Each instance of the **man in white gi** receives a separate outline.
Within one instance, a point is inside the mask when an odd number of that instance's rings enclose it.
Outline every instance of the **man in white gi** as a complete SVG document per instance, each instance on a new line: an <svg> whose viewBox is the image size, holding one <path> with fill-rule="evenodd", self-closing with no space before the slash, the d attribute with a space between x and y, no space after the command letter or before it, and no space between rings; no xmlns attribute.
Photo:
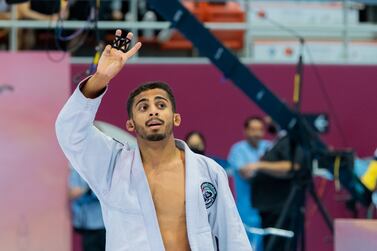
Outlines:
<svg viewBox="0 0 377 251"><path fill-rule="evenodd" d="M140 49L142 43L138 43L126 53L124 48L107 46L102 54L95 74L80 84L61 111L56 122L56 131L59 142L65 154L80 175L85 179L100 201L106 230L106 248L110 251L161 251L165 250L170 251L238 251L251 250L246 234L229 188L226 173L216 162L206 157L192 152L183 141L174 139L172 127L181 125L181 118L175 109L175 101L171 90L167 84L160 82L145 83L130 94L127 105L129 116L125 127L131 132L136 131L138 147L134 150L106 136L92 125L102 97L105 93L109 82L123 67L127 60ZM116 35L119 41L121 31L117 30ZM132 34L128 33L127 38L132 40Z"/></svg>

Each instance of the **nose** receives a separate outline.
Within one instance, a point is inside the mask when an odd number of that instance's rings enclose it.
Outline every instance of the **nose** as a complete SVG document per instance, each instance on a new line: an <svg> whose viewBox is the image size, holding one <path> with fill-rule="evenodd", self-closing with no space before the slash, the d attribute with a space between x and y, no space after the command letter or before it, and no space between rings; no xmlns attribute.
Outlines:
<svg viewBox="0 0 377 251"><path fill-rule="evenodd" d="M153 105L151 107L150 105L149 115L150 117L157 116L159 115L159 111L157 107Z"/></svg>
<svg viewBox="0 0 377 251"><path fill-rule="evenodd" d="M160 115L159 114L157 109L156 109L151 109L149 115L151 117Z"/></svg>

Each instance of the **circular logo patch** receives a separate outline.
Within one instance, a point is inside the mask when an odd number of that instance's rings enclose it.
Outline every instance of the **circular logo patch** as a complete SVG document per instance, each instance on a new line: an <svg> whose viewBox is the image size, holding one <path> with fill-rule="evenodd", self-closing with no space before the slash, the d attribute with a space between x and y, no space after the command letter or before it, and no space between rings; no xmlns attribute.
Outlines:
<svg viewBox="0 0 377 251"><path fill-rule="evenodd" d="M201 189L205 203L207 209L211 207L215 201L217 196L217 192L216 189L213 184L208 182L205 182L201 184Z"/></svg>

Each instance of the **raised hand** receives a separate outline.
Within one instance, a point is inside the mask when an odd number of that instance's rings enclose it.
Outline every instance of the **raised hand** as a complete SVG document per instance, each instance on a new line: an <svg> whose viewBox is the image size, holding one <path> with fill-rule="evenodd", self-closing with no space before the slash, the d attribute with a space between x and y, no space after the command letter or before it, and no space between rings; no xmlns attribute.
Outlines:
<svg viewBox="0 0 377 251"><path fill-rule="evenodd" d="M126 63L129 58L136 54L141 47L141 43L137 42L129 51L125 52L121 50L116 48L112 48L111 45L107 45L102 53L102 54L98 63L96 72L88 81L82 89L84 95L89 98L94 98L98 96L100 92L120 71ZM122 36L122 31L118 29L115 34L117 36ZM128 32L127 37L130 41L134 35Z"/></svg>
<svg viewBox="0 0 377 251"><path fill-rule="evenodd" d="M124 52L115 48L112 48L111 45L107 45L104 50L99 61L97 68L97 73L109 79L109 81L118 74L118 73L123 67L129 58L130 58L137 53L141 46L141 42L137 42L128 52ZM122 31L118 29L115 34L117 36L122 36ZM133 33L128 33L127 38L131 40L133 36Z"/></svg>

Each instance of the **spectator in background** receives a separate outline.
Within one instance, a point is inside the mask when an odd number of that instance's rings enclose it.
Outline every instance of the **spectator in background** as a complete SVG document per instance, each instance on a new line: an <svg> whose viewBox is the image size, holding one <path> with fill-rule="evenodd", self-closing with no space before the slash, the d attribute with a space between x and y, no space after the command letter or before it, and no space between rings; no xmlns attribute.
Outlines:
<svg viewBox="0 0 377 251"><path fill-rule="evenodd" d="M311 176L308 174L310 162L306 156L304 149L300 146L296 144L294 152L292 149L292 144L291 140L287 134L281 131L273 147L264 154L260 161L255 162L247 166L243 171L243 176L250 179L252 194L251 198L253 206L257 209L260 214L263 228L276 227L282 212L295 182L302 182ZM269 247L269 250L276 250L287 251L296 250L297 239L297 235L300 230L297 223L300 215L300 204L303 194L299 191L295 200L290 205L290 209L284 219L281 226L282 229L294 231L295 235L293 239L289 239L281 237L275 237L275 242L270 244L271 236L264 237L264 247ZM294 155L294 161L291 160Z"/></svg>
<svg viewBox="0 0 377 251"><path fill-rule="evenodd" d="M205 155L206 143L204 136L198 131L192 131L188 133L185 138L185 141L191 150L196 153L200 154Z"/></svg>
<svg viewBox="0 0 377 251"><path fill-rule="evenodd" d="M112 0L110 8L111 8L111 13L112 19L117 21L125 19L124 18L124 13L122 11L122 7L123 1L121 0Z"/></svg>
<svg viewBox="0 0 377 251"><path fill-rule="evenodd" d="M63 11L68 3L68 1L47 1L35 0L31 0L24 3L17 4L17 15L18 19L37 20L42 21L46 21L50 20L55 21L59 19L59 15L65 19L69 13L63 12ZM35 31L30 29L26 29L24 30L20 30L19 37L20 44L19 48L29 50L33 48L40 43L37 42L42 39L46 39L47 30L39 30Z"/></svg>
<svg viewBox="0 0 377 251"><path fill-rule="evenodd" d="M0 0L0 20L8 20L11 18L10 9L9 5L4 1L6 0ZM0 50L6 48L7 40L8 40L7 38L9 31L9 29L4 29L0 28Z"/></svg>
<svg viewBox="0 0 377 251"><path fill-rule="evenodd" d="M69 184L69 195L71 202L73 229L82 236L82 251L105 251L105 229L100 205L99 201L87 184L73 168L70 169Z"/></svg>
<svg viewBox="0 0 377 251"><path fill-rule="evenodd" d="M71 0L69 4L70 13L69 20L87 20L91 12L91 8L99 8L98 13L98 19L107 21L112 20L124 20L124 15L122 11L123 0L114 0L100 1L97 7L97 1L83 0Z"/></svg>
<svg viewBox="0 0 377 251"><path fill-rule="evenodd" d="M95 14L99 14L97 17L99 21L119 21L124 20L124 15L122 9L123 5L125 4L123 0L108 0L104 1L80 0L71 0L69 3L69 20L76 20L85 21L96 18ZM78 48L74 55L89 55L93 54L93 50L91 48L98 46L99 43L98 38L103 37L105 43L111 43L114 38L113 30L108 30L100 29L95 31L83 32L84 35L74 37L73 39L69 41L68 46L69 48L73 48L77 47L77 44L83 43L82 38L85 35L85 41L83 45Z"/></svg>
<svg viewBox="0 0 377 251"><path fill-rule="evenodd" d="M264 139L265 133L265 128L264 119L254 116L246 119L244 126L244 132L246 139L236 143L231 147L228 159L230 166L233 170L234 179L235 183L236 203L243 223L250 227L260 227L260 218L257 210L253 208L250 198L252 193L250 184L248 178L244 174L245 170L248 170L248 167L254 163L259 161L263 154L268 150L271 145L269 141ZM249 241L255 246L257 251L261 249L261 237L248 233Z"/></svg>
<svg viewBox="0 0 377 251"><path fill-rule="evenodd" d="M204 136L201 132L197 131L191 131L186 135L185 140L185 141L189 147L192 151L199 154L206 155L206 140ZM229 168L229 164L228 161L216 156L208 156L214 160L228 172Z"/></svg>
<svg viewBox="0 0 377 251"><path fill-rule="evenodd" d="M57 20L59 16L60 7L61 7L60 1L48 1L32 0L17 5L18 17L18 18L22 19L41 20Z"/></svg>
<svg viewBox="0 0 377 251"><path fill-rule="evenodd" d="M6 0L0 0L0 19L10 19L11 16L10 11L10 6L4 1Z"/></svg>

